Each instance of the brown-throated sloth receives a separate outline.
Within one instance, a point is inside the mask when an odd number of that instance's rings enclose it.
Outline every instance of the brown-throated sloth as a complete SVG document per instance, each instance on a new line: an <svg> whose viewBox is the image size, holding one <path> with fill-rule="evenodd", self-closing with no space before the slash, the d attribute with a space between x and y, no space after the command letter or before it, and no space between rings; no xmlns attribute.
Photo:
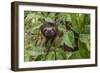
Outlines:
<svg viewBox="0 0 100 73"><path fill-rule="evenodd" d="M46 51L47 49L45 57L46 56L47 56L49 51L52 49L52 51L53 49L56 55L55 46L56 42L57 44L57 40L59 40L59 38L63 36L63 32L59 31L55 25L53 24L55 23L48 22L44 22L40 27L42 33L46 39L45 43ZM78 46L78 42L79 34L72 29L71 27L71 23L67 21L66 22L65 24L64 24L66 28L66 30L72 31L74 33L74 37L75 41L74 48L72 48L68 46L66 45L68 44L62 43L64 44L60 45L60 48L64 49L64 51L69 51L73 52L78 50L79 49ZM48 42L50 42L50 45L47 47Z"/></svg>

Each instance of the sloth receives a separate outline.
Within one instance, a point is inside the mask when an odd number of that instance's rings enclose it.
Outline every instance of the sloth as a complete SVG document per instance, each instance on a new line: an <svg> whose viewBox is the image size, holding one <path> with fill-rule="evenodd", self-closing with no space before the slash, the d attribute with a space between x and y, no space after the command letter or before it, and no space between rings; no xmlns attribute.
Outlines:
<svg viewBox="0 0 100 73"><path fill-rule="evenodd" d="M44 22L40 27L41 31L44 36L46 40L45 41L46 53L45 58L47 56L49 51L51 50L55 50L54 51L56 55L55 46L56 42L57 44L57 40L59 40L59 38L63 36L63 32L59 31L55 25L53 24L55 23L48 22ZM72 48L68 46L66 45L68 44L62 43L64 44L60 45L60 48L64 49L64 51L69 51L73 52L78 50L79 49L78 46L78 42L79 34L72 29L70 25L71 25L71 23L67 21L65 25L67 31L68 30L74 32L74 36L75 42L74 47ZM50 44L47 48L47 45L50 40Z"/></svg>

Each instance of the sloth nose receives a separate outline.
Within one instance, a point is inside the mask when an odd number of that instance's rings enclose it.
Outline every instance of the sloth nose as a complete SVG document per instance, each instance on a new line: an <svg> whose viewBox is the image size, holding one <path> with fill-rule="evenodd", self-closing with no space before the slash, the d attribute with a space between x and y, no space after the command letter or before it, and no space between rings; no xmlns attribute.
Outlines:
<svg viewBox="0 0 100 73"><path fill-rule="evenodd" d="M48 29L48 33L51 33L50 29L49 31Z"/></svg>
<svg viewBox="0 0 100 73"><path fill-rule="evenodd" d="M51 35L51 31L48 31L47 34L48 35L50 36Z"/></svg>
<svg viewBox="0 0 100 73"><path fill-rule="evenodd" d="M52 31L48 30L47 33L50 33Z"/></svg>

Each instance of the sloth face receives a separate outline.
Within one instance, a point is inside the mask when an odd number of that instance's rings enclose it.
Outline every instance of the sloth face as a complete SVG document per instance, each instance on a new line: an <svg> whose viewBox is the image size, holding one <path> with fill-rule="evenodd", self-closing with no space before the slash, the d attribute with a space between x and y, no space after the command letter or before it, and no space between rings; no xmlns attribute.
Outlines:
<svg viewBox="0 0 100 73"><path fill-rule="evenodd" d="M56 34L56 29L53 27L46 27L42 30L44 31L44 35L48 37L54 37Z"/></svg>

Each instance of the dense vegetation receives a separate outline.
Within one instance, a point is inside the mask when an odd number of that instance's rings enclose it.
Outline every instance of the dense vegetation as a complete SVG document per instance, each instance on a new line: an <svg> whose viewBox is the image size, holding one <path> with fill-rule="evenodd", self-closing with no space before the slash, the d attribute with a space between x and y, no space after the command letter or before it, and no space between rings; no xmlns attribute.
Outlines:
<svg viewBox="0 0 100 73"><path fill-rule="evenodd" d="M24 60L27 61L42 61L45 53L44 50L45 49L44 44L44 39L45 39L42 33L41 33L40 29L36 29L37 27L45 21L54 22L56 21L56 23L58 27L58 29L62 31L63 33L64 31L64 34L63 38L62 38L58 40L55 49L56 47L56 56L58 60L71 59L83 59L90 58L90 16L89 14L73 13L63 13L47 12L39 12L25 11L24 14L24 26L25 24L24 28L25 32L24 35L25 37L24 42L25 40L24 47L25 47L24 50L25 54L24 52ZM73 47L74 39L74 37L73 32L69 31L66 32L65 26L63 25L65 21L70 21L72 23L72 27L75 31L79 33L79 39L78 43L79 51L74 52L70 52L66 51L66 53L62 48L58 48L57 46L62 43L60 42L65 42L68 46ZM47 56L46 60L55 60L55 56L54 52L49 52L48 56ZM62 23L59 22L62 21Z"/></svg>

